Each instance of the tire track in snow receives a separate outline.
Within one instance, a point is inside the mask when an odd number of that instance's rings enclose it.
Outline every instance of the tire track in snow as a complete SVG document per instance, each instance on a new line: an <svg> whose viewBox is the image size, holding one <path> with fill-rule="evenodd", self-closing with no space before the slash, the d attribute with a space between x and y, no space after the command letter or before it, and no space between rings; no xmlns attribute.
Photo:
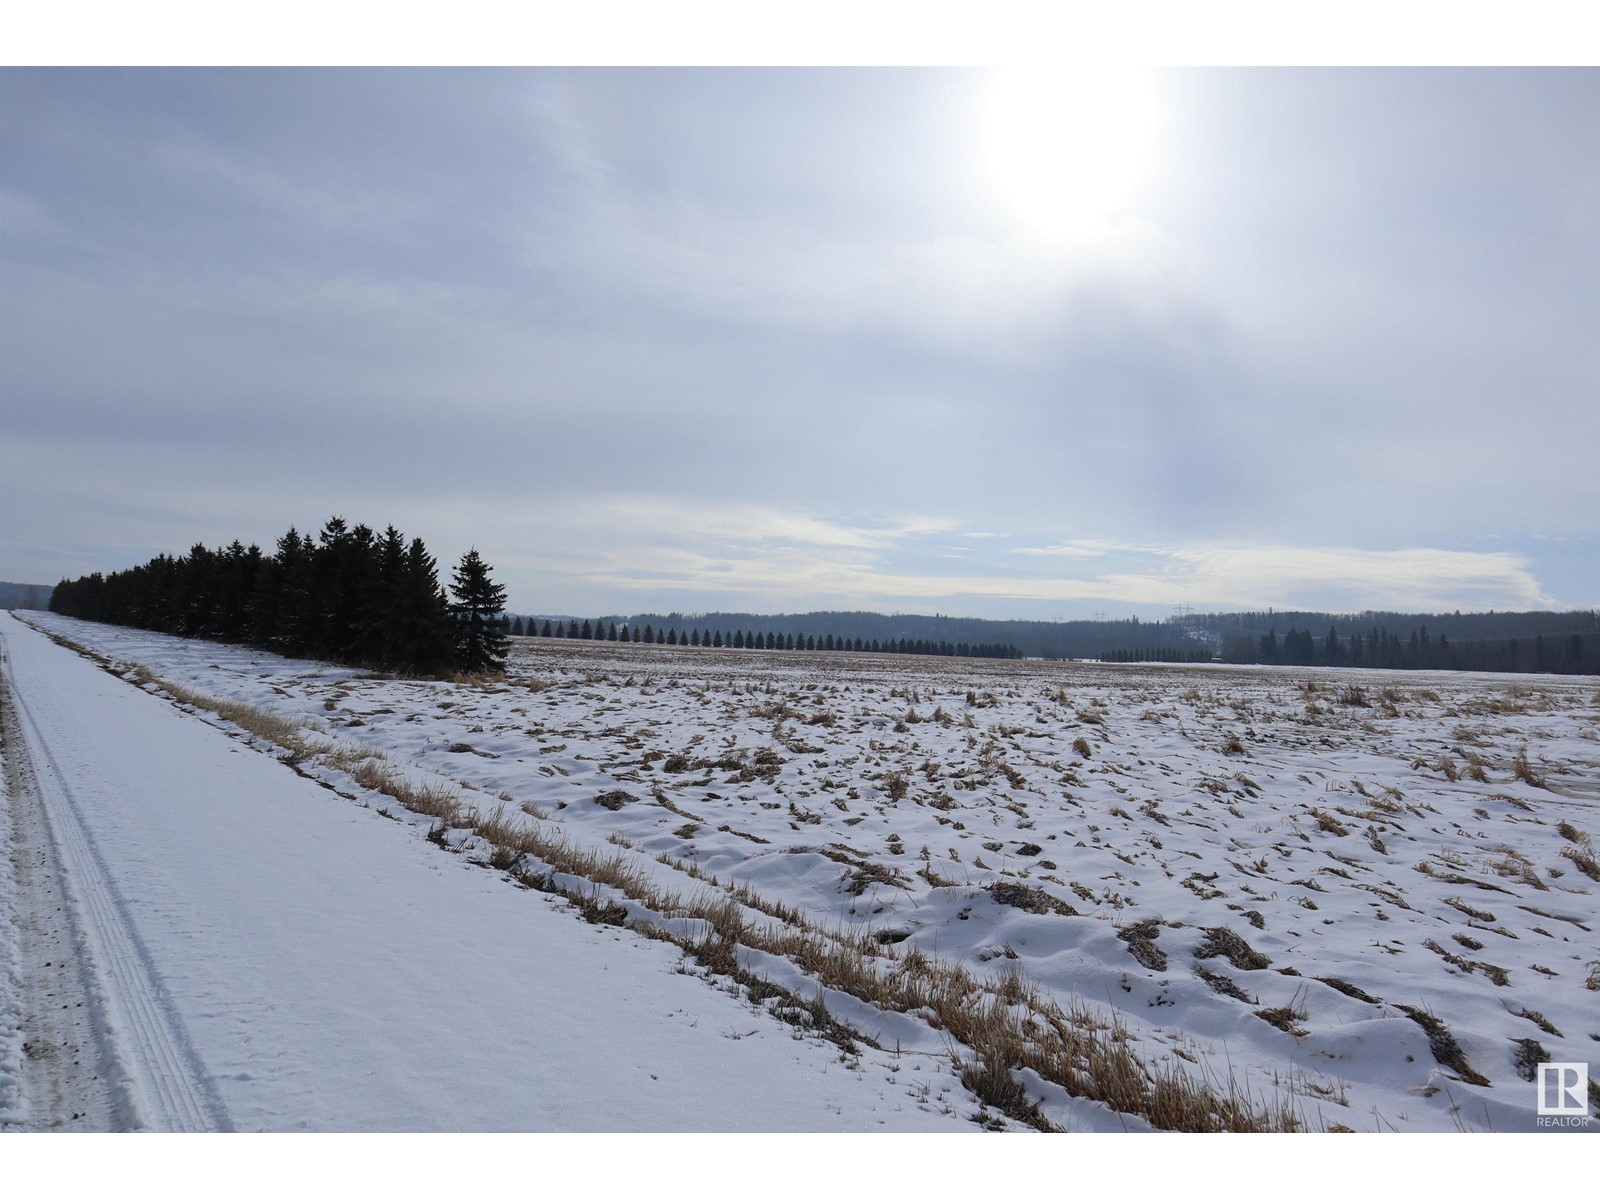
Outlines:
<svg viewBox="0 0 1600 1200"><path fill-rule="evenodd" d="M11 992L0 998L0 1010L10 1010L17 1061L0 1062L0 1071L12 1076L0 1089L12 1092L10 1105L0 1096L0 1131L82 1130L107 1133L127 1126L121 1091L110 1082L126 1073L113 1056L110 1039L99 1035L99 1010L95 1002L97 983L80 943L56 850L50 834L9 687L0 678L0 737L6 748L6 787L10 822L7 847L12 884L11 929L4 932L15 937Z"/></svg>
<svg viewBox="0 0 1600 1200"><path fill-rule="evenodd" d="M23 739L12 750L26 754L56 859L62 870L78 954L91 965L89 999L96 1011L94 1025L121 1128L178 1132L231 1131L233 1126L221 1098L202 1063L149 952L82 816L76 799L15 682L8 661L5 665L6 684Z"/></svg>

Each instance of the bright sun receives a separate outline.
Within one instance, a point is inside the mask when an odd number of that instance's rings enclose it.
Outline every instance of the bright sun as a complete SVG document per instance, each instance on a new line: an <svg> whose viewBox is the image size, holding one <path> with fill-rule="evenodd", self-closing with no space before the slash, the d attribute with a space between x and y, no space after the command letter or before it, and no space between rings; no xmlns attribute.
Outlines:
<svg viewBox="0 0 1600 1200"><path fill-rule="evenodd" d="M1154 84L1149 71L1063 66L1054 69L1000 70L991 77L983 121L988 182L1001 201L1036 235L1064 243L1094 237L1125 211L1148 176L1153 159L1157 110Z"/></svg>

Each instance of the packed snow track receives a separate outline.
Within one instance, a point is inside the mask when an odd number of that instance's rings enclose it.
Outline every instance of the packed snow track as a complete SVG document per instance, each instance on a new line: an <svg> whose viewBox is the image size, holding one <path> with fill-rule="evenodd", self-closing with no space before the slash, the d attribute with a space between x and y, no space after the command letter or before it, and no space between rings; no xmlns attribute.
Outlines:
<svg viewBox="0 0 1600 1200"><path fill-rule="evenodd" d="M36 1019L45 1022L24 1053L45 1067L38 1074L49 1082L49 1103L33 1120L49 1129L90 1117L89 1127L194 1132L232 1129L226 1110L201 1064L155 964L130 917L129 908L83 819L73 792L13 682L8 655L5 667L5 744L15 810L24 819L17 843L33 850L28 895L53 900L47 917L43 905L32 904L36 918L28 923L36 942L56 942L44 964L56 977L56 989L32 989L43 1000ZM60 995L59 1013L86 1013L67 1022L48 1014L49 1000ZM98 1067L86 1086L81 1078L86 1052Z"/></svg>

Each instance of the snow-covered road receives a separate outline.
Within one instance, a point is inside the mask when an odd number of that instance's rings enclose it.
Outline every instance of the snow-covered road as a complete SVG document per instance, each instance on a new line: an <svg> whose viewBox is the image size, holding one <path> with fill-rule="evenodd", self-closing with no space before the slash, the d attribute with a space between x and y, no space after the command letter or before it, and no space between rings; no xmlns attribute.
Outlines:
<svg viewBox="0 0 1600 1200"><path fill-rule="evenodd" d="M577 919L565 904L428 846L417 828L356 805L59 646L8 615L0 621L10 713L5 750L10 784L0 826L32 864L0 885L0 974L11 973L11 1001L0 1009L0 1123L16 1128L82 1127L269 1130L754 1130L969 1129L972 1103L940 1059L865 1051L856 1059L784 1025L686 970L676 948ZM36 961L46 946L69 949L80 986L66 1005L87 1043L72 1055L86 1071L28 1069L65 1030L37 1013L45 987L21 984L60 973L62 956ZM37 927L39 908L58 914L54 933ZM62 889L64 902L39 896L44 887Z"/></svg>

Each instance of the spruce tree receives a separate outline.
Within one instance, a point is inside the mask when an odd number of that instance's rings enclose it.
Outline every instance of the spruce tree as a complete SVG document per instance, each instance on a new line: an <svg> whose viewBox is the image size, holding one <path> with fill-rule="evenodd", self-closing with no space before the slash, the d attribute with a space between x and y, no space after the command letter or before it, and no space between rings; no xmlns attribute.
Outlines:
<svg viewBox="0 0 1600 1200"><path fill-rule="evenodd" d="M445 672L452 664L454 655L451 635L450 614L445 597L438 583L436 563L419 537L411 542L400 571L393 600L384 619L384 666L405 673L432 674Z"/></svg>
<svg viewBox="0 0 1600 1200"><path fill-rule="evenodd" d="M368 665L389 667L388 638L388 615L397 598L405 568L407 547L402 535L391 523L374 542L368 571L362 581L357 644L359 661Z"/></svg>
<svg viewBox="0 0 1600 1200"><path fill-rule="evenodd" d="M463 557L453 577L451 592L455 599L449 609L455 620L455 635L458 665L462 670L473 673L502 671L508 651L508 644L499 618L504 608L506 594L504 587L491 581L488 568L474 547Z"/></svg>

